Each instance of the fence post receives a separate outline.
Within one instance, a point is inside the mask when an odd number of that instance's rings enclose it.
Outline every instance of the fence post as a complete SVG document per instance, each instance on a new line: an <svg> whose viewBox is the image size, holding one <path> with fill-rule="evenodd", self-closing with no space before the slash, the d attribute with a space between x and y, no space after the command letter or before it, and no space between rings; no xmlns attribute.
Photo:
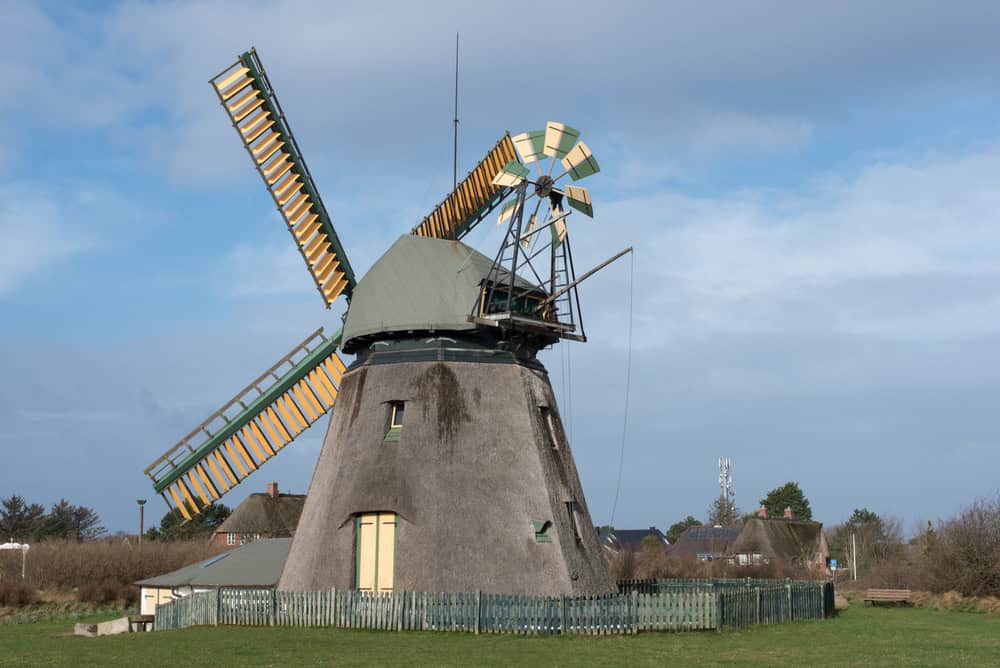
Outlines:
<svg viewBox="0 0 1000 668"><path fill-rule="evenodd" d="M789 578L785 578L786 597L787 603L787 619L793 620L795 617L793 613L792 600L792 590L790 580ZM782 621L786 621L783 618Z"/></svg>
<svg viewBox="0 0 1000 668"><path fill-rule="evenodd" d="M716 600L716 610L715 627L717 632L721 632L723 625L723 591L720 587L716 592L715 596Z"/></svg>
<svg viewBox="0 0 1000 668"><path fill-rule="evenodd" d="M218 626L221 610L221 587L216 587L216 596L215 615L214 626Z"/></svg>
<svg viewBox="0 0 1000 668"><path fill-rule="evenodd" d="M476 598L476 615L474 631L475 635L480 635L480 629L482 609L482 591L477 589Z"/></svg>
<svg viewBox="0 0 1000 668"><path fill-rule="evenodd" d="M638 633L639 627L639 599L638 592L634 588L631 592L631 633L634 635Z"/></svg>

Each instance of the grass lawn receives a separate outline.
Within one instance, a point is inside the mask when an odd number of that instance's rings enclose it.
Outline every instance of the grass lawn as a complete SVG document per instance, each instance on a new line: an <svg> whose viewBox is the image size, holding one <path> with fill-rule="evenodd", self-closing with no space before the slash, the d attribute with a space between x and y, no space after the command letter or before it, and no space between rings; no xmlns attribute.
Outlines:
<svg viewBox="0 0 1000 668"><path fill-rule="evenodd" d="M904 608L866 608L854 605L835 619L757 628L747 632L650 633L632 637L532 637L429 633L394 633L330 629L207 627L147 634L130 634L92 639L71 637L72 621L0 626L0 666L72 665L189 666L243 665L248 666L359 665L382 664L452 666L481 665L664 665L773 665L1000 666L1000 617L980 614Z"/></svg>

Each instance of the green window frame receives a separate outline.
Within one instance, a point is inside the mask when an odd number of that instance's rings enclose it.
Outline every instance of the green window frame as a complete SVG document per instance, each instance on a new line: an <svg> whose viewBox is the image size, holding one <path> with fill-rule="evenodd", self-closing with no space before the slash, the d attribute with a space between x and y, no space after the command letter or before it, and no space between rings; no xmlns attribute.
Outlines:
<svg viewBox="0 0 1000 668"><path fill-rule="evenodd" d="M535 539L537 543L545 543L552 542L551 536L548 535L547 530L552 527L552 522L547 520L543 521L534 520L532 523L534 529Z"/></svg>
<svg viewBox="0 0 1000 668"><path fill-rule="evenodd" d="M401 434L403 420L405 415L405 402L401 401L390 401L388 404L389 408L387 421L387 425L384 442L391 443L399 442Z"/></svg>

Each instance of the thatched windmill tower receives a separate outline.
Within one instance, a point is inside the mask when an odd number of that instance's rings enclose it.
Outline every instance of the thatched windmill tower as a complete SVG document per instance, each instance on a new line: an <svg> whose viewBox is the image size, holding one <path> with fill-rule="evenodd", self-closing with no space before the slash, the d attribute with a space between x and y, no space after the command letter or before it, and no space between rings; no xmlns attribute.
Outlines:
<svg viewBox="0 0 1000 668"><path fill-rule="evenodd" d="M350 300L342 332L329 339L317 331L147 469L156 490L186 516L195 513L249 475L336 404L279 587L288 590L332 589L519 592L538 594L601 593L612 589L547 374L536 352L563 339L585 341L576 286L574 275L563 201L588 216L593 213L586 189L557 184L564 175L575 181L599 170L596 162L574 129L552 122L542 131L503 138L456 189L410 233L399 238L358 283L254 50L211 81L284 218L328 307L342 293ZM459 241L497 206L507 233L493 260ZM336 353L337 346L356 360L347 367ZM532 178L516 154L526 163L538 163L538 175Z"/></svg>

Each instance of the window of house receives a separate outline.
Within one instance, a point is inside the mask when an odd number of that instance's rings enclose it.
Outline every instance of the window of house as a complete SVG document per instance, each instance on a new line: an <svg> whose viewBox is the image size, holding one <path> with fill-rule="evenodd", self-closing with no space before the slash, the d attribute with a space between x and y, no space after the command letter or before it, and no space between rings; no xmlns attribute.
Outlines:
<svg viewBox="0 0 1000 668"><path fill-rule="evenodd" d="M388 416L386 434L384 440L386 442L398 442L400 437L404 415L405 407L405 402L399 401L393 401L388 404L389 411Z"/></svg>
<svg viewBox="0 0 1000 668"><path fill-rule="evenodd" d="M236 534L232 532L228 532L226 535L226 543L228 546L232 546L236 545Z"/></svg>

